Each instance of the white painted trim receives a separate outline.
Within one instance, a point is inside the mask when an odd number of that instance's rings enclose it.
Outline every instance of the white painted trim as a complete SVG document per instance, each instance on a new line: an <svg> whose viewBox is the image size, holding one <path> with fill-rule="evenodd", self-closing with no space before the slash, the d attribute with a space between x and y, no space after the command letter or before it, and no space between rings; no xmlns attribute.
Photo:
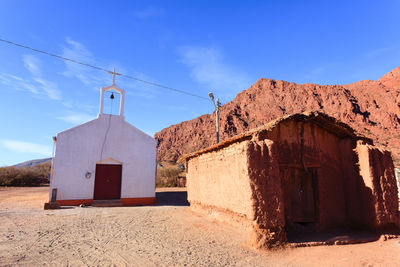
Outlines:
<svg viewBox="0 0 400 267"><path fill-rule="evenodd" d="M96 164L117 164L122 165L122 162L119 161L111 158L109 158L96 162Z"/></svg>

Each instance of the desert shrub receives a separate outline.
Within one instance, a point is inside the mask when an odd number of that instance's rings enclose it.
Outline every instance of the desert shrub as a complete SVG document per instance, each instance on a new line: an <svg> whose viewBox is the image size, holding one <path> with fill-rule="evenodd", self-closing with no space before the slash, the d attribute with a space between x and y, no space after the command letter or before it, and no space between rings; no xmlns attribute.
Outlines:
<svg viewBox="0 0 400 267"><path fill-rule="evenodd" d="M167 165L163 166L157 166L156 185L158 187L180 187L185 186L185 181L186 181L184 172L182 170L179 166L180 165Z"/></svg>
<svg viewBox="0 0 400 267"><path fill-rule="evenodd" d="M49 179L51 166L50 163L40 164L35 166L29 167L23 167L19 168L15 167L4 167L0 168L0 186L40 186L38 185L49 183Z"/></svg>

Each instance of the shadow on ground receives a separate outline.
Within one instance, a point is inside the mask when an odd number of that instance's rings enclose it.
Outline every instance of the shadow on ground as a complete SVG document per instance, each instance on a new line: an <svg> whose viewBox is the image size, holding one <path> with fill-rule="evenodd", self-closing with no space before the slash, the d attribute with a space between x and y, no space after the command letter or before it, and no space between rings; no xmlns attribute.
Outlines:
<svg viewBox="0 0 400 267"><path fill-rule="evenodd" d="M181 191L173 192L175 191L172 191L168 192L156 192L156 205L159 206L189 206L189 202L187 200L187 192L185 191Z"/></svg>
<svg viewBox="0 0 400 267"><path fill-rule="evenodd" d="M287 234L288 242L293 244L308 243L319 243L332 244L337 242L345 244L360 243L372 242L376 241L380 238L379 234L367 231L354 230L344 229L337 229L333 230L321 232L307 231L300 232L290 231Z"/></svg>

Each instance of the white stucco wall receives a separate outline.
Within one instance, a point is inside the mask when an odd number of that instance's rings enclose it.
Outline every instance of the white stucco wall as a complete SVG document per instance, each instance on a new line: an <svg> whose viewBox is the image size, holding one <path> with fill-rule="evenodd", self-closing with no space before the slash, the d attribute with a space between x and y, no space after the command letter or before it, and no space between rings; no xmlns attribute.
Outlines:
<svg viewBox="0 0 400 267"><path fill-rule="evenodd" d="M156 148L156 140L124 121L122 116L105 114L101 114L99 118L57 134L57 141L55 154L53 178L51 188L58 188L57 200L89 199L93 199L96 162L106 159L111 158L122 163L122 175L121 198L155 197ZM92 172L90 179L85 177L86 172ZM101 152L104 141L103 154Z"/></svg>

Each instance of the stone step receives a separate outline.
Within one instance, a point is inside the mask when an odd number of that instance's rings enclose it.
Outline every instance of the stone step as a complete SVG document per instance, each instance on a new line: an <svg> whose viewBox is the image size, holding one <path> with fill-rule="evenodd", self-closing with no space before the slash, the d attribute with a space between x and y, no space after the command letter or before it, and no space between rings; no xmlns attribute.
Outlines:
<svg viewBox="0 0 400 267"><path fill-rule="evenodd" d="M93 207L113 207L122 206L123 204L120 199L115 199L111 200L94 200L92 204Z"/></svg>

